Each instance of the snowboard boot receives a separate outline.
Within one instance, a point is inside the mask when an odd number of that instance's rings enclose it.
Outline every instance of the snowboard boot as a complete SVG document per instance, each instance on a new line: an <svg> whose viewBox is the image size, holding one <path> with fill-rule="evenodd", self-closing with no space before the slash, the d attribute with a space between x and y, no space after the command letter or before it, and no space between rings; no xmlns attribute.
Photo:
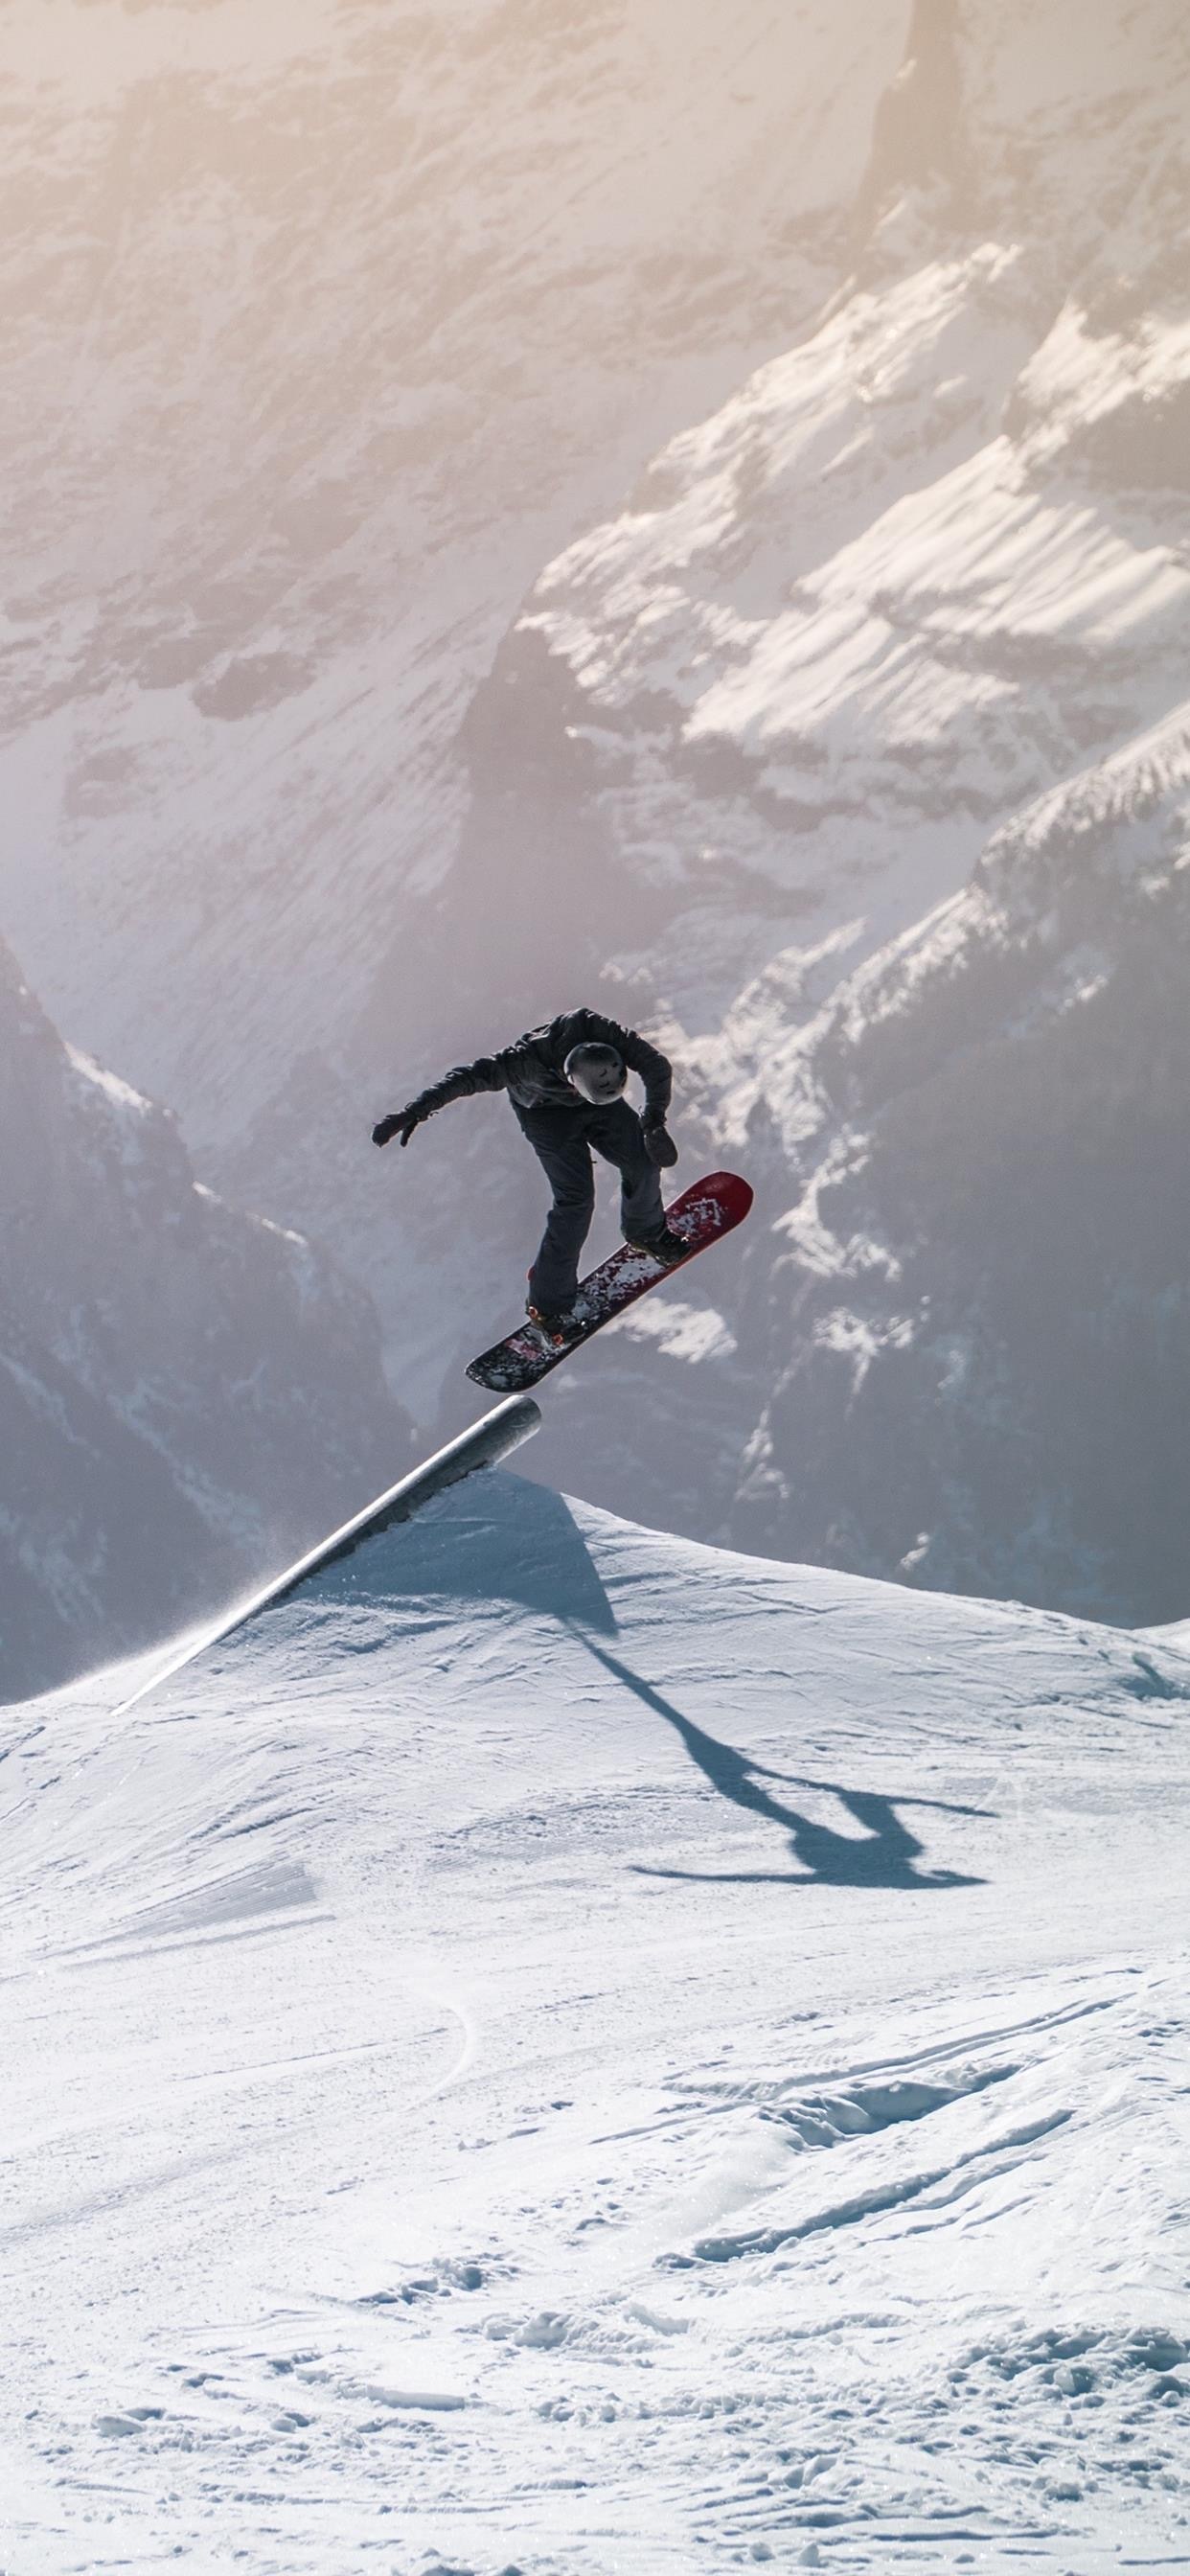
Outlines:
<svg viewBox="0 0 1190 2576"><path fill-rule="evenodd" d="M544 1310L535 1305L531 1293L526 1300L526 1313L530 1322L551 1346L560 1347L564 1344L572 1327L582 1319L577 1298L561 1309Z"/></svg>
<svg viewBox="0 0 1190 2576"><path fill-rule="evenodd" d="M684 1238L678 1235L666 1223L659 1232L645 1240L637 1238L627 1239L630 1250L646 1254L666 1267L672 1266L685 1257L689 1248Z"/></svg>

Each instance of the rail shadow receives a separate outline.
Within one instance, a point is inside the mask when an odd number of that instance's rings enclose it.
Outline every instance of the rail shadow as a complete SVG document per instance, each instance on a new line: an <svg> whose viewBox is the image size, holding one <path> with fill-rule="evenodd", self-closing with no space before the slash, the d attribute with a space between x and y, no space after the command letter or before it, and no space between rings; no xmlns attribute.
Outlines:
<svg viewBox="0 0 1190 2576"><path fill-rule="evenodd" d="M505 1602L563 1622L579 1631L615 1636L617 1627L614 1611L584 1537L563 1496L500 1468L477 1472L433 1501L414 1519L355 1552L350 1560L312 1578L307 1589L323 1598L378 1599L391 1606L412 1598L482 1603Z"/></svg>

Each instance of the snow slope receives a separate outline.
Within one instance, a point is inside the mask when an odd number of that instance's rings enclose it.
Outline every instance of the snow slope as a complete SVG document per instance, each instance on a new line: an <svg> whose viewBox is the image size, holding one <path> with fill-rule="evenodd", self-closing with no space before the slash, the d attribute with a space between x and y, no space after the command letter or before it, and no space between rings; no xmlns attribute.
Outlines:
<svg viewBox="0 0 1190 2576"><path fill-rule="evenodd" d="M1187 1661L1183 1643L718 1553L645 1531L501 1474L472 1479L411 1526L377 1539L113 1723L131 1667L8 1714L4 1790L9 2196L5 2230L8 2562L21 2574L162 2563L329 2576L372 2562L407 2576L610 2576L745 2565L1073 2570L1190 2563L1190 2296L1186 2293Z"/></svg>

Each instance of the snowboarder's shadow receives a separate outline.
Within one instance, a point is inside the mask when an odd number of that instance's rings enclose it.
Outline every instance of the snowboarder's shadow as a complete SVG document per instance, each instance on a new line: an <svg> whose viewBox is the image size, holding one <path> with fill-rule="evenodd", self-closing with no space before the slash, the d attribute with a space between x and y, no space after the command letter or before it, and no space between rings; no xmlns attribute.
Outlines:
<svg viewBox="0 0 1190 2576"><path fill-rule="evenodd" d="M689 1756L717 1792L734 1804L783 1828L790 1836L794 1858L803 1865L796 1871L702 1872L631 1864L637 1874L706 1883L871 1886L917 1890L939 1890L982 1885L981 1879L951 1871L924 1871L915 1866L925 1848L897 1813L900 1807L930 1808L950 1814L982 1818L992 1811L910 1796L891 1798L871 1791L848 1788L837 1782L781 1773L709 1735L588 1635L584 1640L590 1653L678 1733ZM835 1797L864 1830L863 1836L839 1832L804 1815L760 1784L776 1780Z"/></svg>

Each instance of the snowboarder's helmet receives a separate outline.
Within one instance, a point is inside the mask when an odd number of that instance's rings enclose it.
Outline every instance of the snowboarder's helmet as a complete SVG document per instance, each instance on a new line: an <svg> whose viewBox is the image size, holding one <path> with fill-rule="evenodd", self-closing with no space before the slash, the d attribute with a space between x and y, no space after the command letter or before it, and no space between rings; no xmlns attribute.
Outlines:
<svg viewBox="0 0 1190 2576"><path fill-rule="evenodd" d="M566 1056L564 1069L567 1079L584 1098L594 1105L608 1104L621 1096L626 1084L627 1070L624 1060L613 1046L604 1042L588 1041L579 1044Z"/></svg>

